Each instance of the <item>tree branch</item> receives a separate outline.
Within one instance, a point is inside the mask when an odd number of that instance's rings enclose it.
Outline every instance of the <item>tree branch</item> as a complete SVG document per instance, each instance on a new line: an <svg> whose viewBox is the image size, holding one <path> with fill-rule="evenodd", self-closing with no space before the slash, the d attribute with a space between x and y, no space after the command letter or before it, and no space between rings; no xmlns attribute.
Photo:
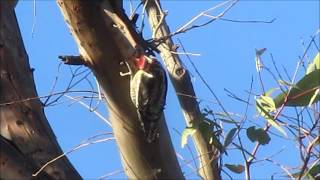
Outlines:
<svg viewBox="0 0 320 180"><path fill-rule="evenodd" d="M163 16L165 16L161 9L159 0L148 0L146 8L149 18L149 22L153 32L154 36L156 36L152 38L158 39L164 37L169 37L165 41L165 43L160 44L158 48L161 52L161 56L165 63L168 70L171 81L174 87L177 94L186 94L192 97L196 97L191 80L190 76L188 72L183 66L180 58L176 52L175 46L170 36L170 31ZM194 142L200 159L199 172L202 178L211 180L216 179L221 179L220 172L217 161L212 160L217 158L217 152L215 148L207 142L203 136L198 128L200 123L201 115L200 109L197 102L195 98L191 98L186 96L178 96L179 101L186 121L187 127L192 127L197 129L193 136L193 140Z"/></svg>

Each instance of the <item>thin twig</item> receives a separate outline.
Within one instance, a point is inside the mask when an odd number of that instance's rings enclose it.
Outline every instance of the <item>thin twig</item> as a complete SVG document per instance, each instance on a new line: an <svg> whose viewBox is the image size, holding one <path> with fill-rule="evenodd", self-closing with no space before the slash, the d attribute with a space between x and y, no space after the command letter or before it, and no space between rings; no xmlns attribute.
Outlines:
<svg viewBox="0 0 320 180"><path fill-rule="evenodd" d="M51 96L54 92L56 85L57 85L59 76L58 77L60 69L60 68L62 64L62 62L60 62L57 69L57 75L55 76L55 80L54 81L51 89L49 95L43 103L45 107L47 103L49 101L52 96Z"/></svg>
<svg viewBox="0 0 320 180"><path fill-rule="evenodd" d="M61 93L63 97L64 94L71 93L96 93L98 92L94 92L85 90L73 90L71 91L65 92L67 91L65 91L53 93L48 95L32 97L27 98L19 100L12 101L8 102L0 103L0 106L5 106L14 104L19 103L21 103L29 101L43 98L47 98L51 96L61 95Z"/></svg>
<svg viewBox="0 0 320 180"><path fill-rule="evenodd" d="M271 159L265 159L265 160L270 162L280 167L292 180L295 180L296 178L292 176L292 175L288 169L281 164Z"/></svg>
<svg viewBox="0 0 320 180"><path fill-rule="evenodd" d="M87 141L89 141L89 142L85 142L80 144L72 149L54 158L46 163L42 166L41 167L40 169L33 174L31 175L34 177L38 175L38 174L42 172L43 168L44 169L51 164L65 156L80 149L90 145L103 142L111 140L113 140L116 138L112 137L111 138L107 138L101 139L94 141L92 141L90 142L89 138ZM105 133L101 135L105 135L107 134ZM113 134L111 133L106 133L108 134Z"/></svg>
<svg viewBox="0 0 320 180"><path fill-rule="evenodd" d="M33 8L34 6L33 13L33 20L31 33L32 39L34 36L35 32L36 18L36 0L33 0Z"/></svg>
<svg viewBox="0 0 320 180"><path fill-rule="evenodd" d="M111 176L118 175L116 174L124 173L124 170L118 170L111 172L105 175L99 177L98 179L101 180L105 179Z"/></svg>
<svg viewBox="0 0 320 180"><path fill-rule="evenodd" d="M303 54L302 59L301 57L299 62L298 62L296 67L292 78L291 79L291 84L294 84L296 77L298 71L300 66L302 65L303 60L306 55L307 52L311 45L311 43L309 43L308 47L307 47L305 52ZM280 115L289 99L289 95L292 89L292 86L290 86L287 94L282 105L281 106L274 116L274 118L272 119L276 120ZM255 156L260 146L260 144L261 143L257 142L252 152L253 157ZM267 132L271 126L268 122L266 126L263 130ZM247 161L249 163L249 167L252 162L253 160L253 158L249 158ZM300 143L299 143L300 145L302 144ZM290 80L290 77L289 78Z"/></svg>
<svg viewBox="0 0 320 180"><path fill-rule="evenodd" d="M273 19L268 21L258 20L239 20L229 19L221 17L220 20L225 21L233 22L238 23L265 23L267 24L272 23L277 19L275 18Z"/></svg>
<svg viewBox="0 0 320 180"><path fill-rule="evenodd" d="M95 114L106 123L111 127L112 127L112 124L98 112L95 110L93 110L89 107L91 106L89 106L82 101L78 100L77 99L73 97L68 95L63 95L68 98L76 101L83 106L89 110L89 111L94 113Z"/></svg>
<svg viewBox="0 0 320 180"><path fill-rule="evenodd" d="M201 98L195 96L182 93L177 92L176 95L181 96L187 97L190 98L196 99L200 101L210 102L211 103L216 104L218 103L214 101Z"/></svg>
<svg viewBox="0 0 320 180"><path fill-rule="evenodd" d="M181 168L185 165L190 168L190 169L194 171L195 170L197 169L191 165L190 164L195 160L189 160L185 159L182 155L176 152L177 157L181 159L181 160L185 163L181 165Z"/></svg>
<svg viewBox="0 0 320 180"><path fill-rule="evenodd" d="M229 120L233 120L233 118L231 116L224 107L222 103L219 99L217 95L215 94L213 90L210 86L206 81L199 71L196 66L191 59L191 57L187 55L187 58L194 69L201 80L207 88L217 102L220 107L223 111L228 117L229 118L231 119ZM186 51L181 41L180 40L179 38L178 40L184 52L185 51Z"/></svg>
<svg viewBox="0 0 320 180"><path fill-rule="evenodd" d="M197 56L201 56L201 54L197 53L181 52L170 51L172 54L183 55Z"/></svg>
<svg viewBox="0 0 320 180"><path fill-rule="evenodd" d="M320 139L319 135L317 138L316 138L311 142L310 143L307 148L306 151L306 156L304 160L303 167L302 165L301 171L299 175L298 180L299 180L303 177L304 173L305 169L306 170L308 163L310 159L311 152L314 146L318 143L319 143Z"/></svg>
<svg viewBox="0 0 320 180"><path fill-rule="evenodd" d="M202 27L207 25L219 19L225 15L239 0L230 0L221 3L217 5L202 12L194 17L189 21L177 30L175 32L171 33L167 36L159 37L161 38L152 39L150 39L157 42L161 42L169 38L179 34L184 33L190 30ZM218 15L217 15L215 19L211 19L208 21L199 25L192 25L196 20L203 16L207 13L212 11L229 3L230 3L231 3L228 7L224 8L226 9Z"/></svg>
<svg viewBox="0 0 320 180"><path fill-rule="evenodd" d="M145 25L144 24L145 17L146 11L146 7L148 3L149 0L145 0L145 2L143 6L142 13L142 20L140 30L141 34L142 33Z"/></svg>
<svg viewBox="0 0 320 180"><path fill-rule="evenodd" d="M234 6L238 1L239 0L230 0L221 3L202 12L194 17L189 21L181 27L178 30L173 33L174 34L185 32L194 28L201 27L204 25L191 26L191 24L192 24L201 17L206 15L208 13L216 9L232 2L225 10L214 18L213 18L209 21L203 24L206 25L214 21L215 20L220 18Z"/></svg>

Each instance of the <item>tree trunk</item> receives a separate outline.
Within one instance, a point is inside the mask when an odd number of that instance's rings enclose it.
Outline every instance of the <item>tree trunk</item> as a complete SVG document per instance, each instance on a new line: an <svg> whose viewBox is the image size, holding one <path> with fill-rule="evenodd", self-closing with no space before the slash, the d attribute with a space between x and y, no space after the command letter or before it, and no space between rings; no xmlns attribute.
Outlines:
<svg viewBox="0 0 320 180"><path fill-rule="evenodd" d="M0 1L0 16L1 20L0 45L0 53L1 57L0 62L0 126L1 134L0 139L1 145L0 168L1 175L0 179L32 179L32 173L36 172L40 167L50 160L63 153L62 152L44 114L43 106L39 99L35 99L27 101L24 99L37 97L36 89L33 78L33 71L30 67L27 55L23 43L14 10L15 1ZM38 176L39 179L81 179L80 175L76 171L66 157L64 157L44 169Z"/></svg>
<svg viewBox="0 0 320 180"><path fill-rule="evenodd" d="M123 10L121 1L91 1L81 0L77 1L61 0L57 0L63 15L78 45L81 56L85 62L84 63L92 70L104 92L108 107L110 119L118 146L125 172L130 179L184 179L173 149L164 117L160 123L160 137L156 142L150 143L146 142L144 135L141 130L140 123L138 119L136 109L131 101L129 94L129 77L123 77L119 75L120 71L127 71L126 67L121 66L120 62L126 61L129 63L133 60L136 45L143 46L131 24Z"/></svg>

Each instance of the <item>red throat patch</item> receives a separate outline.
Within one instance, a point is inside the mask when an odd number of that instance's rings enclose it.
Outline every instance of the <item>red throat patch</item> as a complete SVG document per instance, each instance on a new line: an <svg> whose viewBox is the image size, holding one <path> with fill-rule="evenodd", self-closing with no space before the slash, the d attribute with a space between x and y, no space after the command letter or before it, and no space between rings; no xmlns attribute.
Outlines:
<svg viewBox="0 0 320 180"><path fill-rule="evenodd" d="M146 60L144 56L144 55L139 56L141 57L136 58L135 65L136 63L136 65L139 70L144 69L146 65Z"/></svg>

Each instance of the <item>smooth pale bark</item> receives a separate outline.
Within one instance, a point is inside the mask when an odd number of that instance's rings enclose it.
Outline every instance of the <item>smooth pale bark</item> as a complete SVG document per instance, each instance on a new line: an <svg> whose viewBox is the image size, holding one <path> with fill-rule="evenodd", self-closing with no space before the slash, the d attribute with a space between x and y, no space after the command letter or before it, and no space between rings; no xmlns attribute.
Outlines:
<svg viewBox="0 0 320 180"><path fill-rule="evenodd" d="M164 13L162 12L159 0L147 0L146 11L149 17L149 23L153 33L155 39L164 37L168 37L164 42L160 44L158 48L161 52L161 56L165 63L169 73L169 76L176 92L184 115L187 126L198 130L193 134L192 138L198 153L200 163L199 168L199 173L203 179L211 180L215 179L216 180L221 179L220 172L216 159L218 155L218 151L210 144L205 139L198 128L201 121L202 116L199 107L198 103L194 97L196 97L188 70L183 67L182 62L179 56L175 53L176 51L173 40L169 37L170 31L168 26L164 17Z"/></svg>
<svg viewBox="0 0 320 180"><path fill-rule="evenodd" d="M151 143L147 143L141 130L140 123L137 117L136 109L130 99L129 94L129 76L124 77L120 76L120 71L127 71L126 67L119 64L125 60L130 63L133 59L134 47L139 43L137 40L137 34L131 30L125 15L122 9L120 1L92 1L80 0L76 1L64 0L58 0L61 11L78 45L80 53L84 60L86 65L92 70L104 92L109 112L109 116L122 160L125 172L130 179L184 179L174 152L164 118L160 122L160 136L157 142Z"/></svg>
<svg viewBox="0 0 320 180"><path fill-rule="evenodd" d="M25 177L23 179L31 179L33 174L43 165L50 160L63 153L59 146L44 114L43 106L39 99L35 99L21 102L23 100L29 98L37 97L36 89L33 78L33 69L30 68L28 58L23 43L14 10L15 1L0 1L0 23L1 28L0 35L0 53L1 57L0 62L0 105L0 109L1 155L1 161L0 168L1 174L4 173L2 177L10 179L20 179L19 177ZM44 169L37 177L41 179L81 179L80 175L75 170L67 158L62 158ZM10 104L3 104L12 102Z"/></svg>

